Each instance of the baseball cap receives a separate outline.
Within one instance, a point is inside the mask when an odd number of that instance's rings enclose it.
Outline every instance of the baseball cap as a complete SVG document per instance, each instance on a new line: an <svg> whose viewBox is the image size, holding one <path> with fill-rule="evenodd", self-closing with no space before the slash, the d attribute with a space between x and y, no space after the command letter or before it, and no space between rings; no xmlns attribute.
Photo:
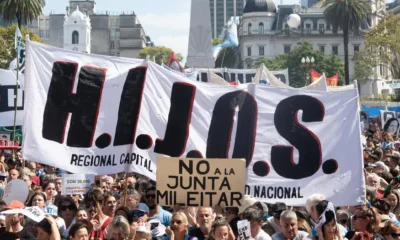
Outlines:
<svg viewBox="0 0 400 240"><path fill-rule="evenodd" d="M23 203L17 200L12 200L7 206L6 208L9 209L22 209L26 206Z"/></svg>
<svg viewBox="0 0 400 240"><path fill-rule="evenodd" d="M389 168L381 161L379 161L375 163L375 168L380 168L386 170L384 171L389 171Z"/></svg>
<svg viewBox="0 0 400 240"><path fill-rule="evenodd" d="M149 213L149 209L147 205L143 203L139 203L139 204L133 207L133 211L139 211L147 213Z"/></svg>

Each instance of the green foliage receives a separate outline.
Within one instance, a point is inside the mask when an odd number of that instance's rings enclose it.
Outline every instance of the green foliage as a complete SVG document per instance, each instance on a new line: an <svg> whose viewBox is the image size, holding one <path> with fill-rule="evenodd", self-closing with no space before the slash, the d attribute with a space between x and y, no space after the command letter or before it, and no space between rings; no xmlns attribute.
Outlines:
<svg viewBox="0 0 400 240"><path fill-rule="evenodd" d="M10 22L11 22L17 19L18 25L21 28L22 23L33 22L31 21L35 19L42 14L42 9L45 5L45 0L2 0L0 4L0 10L4 20Z"/></svg>
<svg viewBox="0 0 400 240"><path fill-rule="evenodd" d="M274 59L269 59L264 57L257 60L253 65L254 69L258 67L263 63L268 69L272 71L277 70L288 68L289 70L290 85L294 87L303 87L309 83L308 76L308 69L301 63L301 59L308 56L310 58L314 56L315 62L311 67L317 71L321 73L325 72L327 77L331 77L337 73L339 73L339 85L343 85L344 70L344 66L342 61L336 56L326 56L321 52L317 50L313 50L311 44L308 42L302 42L298 43L297 47L288 54L283 54L279 55ZM306 79L308 80L306 84Z"/></svg>
<svg viewBox="0 0 400 240"><path fill-rule="evenodd" d="M385 66L390 70L391 74L394 79L400 79L400 23L400 15L394 15L390 14L386 16L365 35L365 48L362 50L354 57L356 70L356 79L367 79L372 73L372 68L381 64Z"/></svg>
<svg viewBox="0 0 400 240"><path fill-rule="evenodd" d="M223 40L218 38L214 38L216 39L212 39L212 45L214 46L220 44L224 43L223 42Z"/></svg>
<svg viewBox="0 0 400 240"><path fill-rule="evenodd" d="M348 51L349 31L353 31L354 33L358 33L360 25L364 22L366 18L371 12L371 8L369 2L362 0L325 0L322 6L326 7L324 14L325 20L332 25L332 29L335 34L340 27L343 31L343 37L345 57L345 76L346 84L349 84L350 79L349 74L349 62Z"/></svg>
<svg viewBox="0 0 400 240"><path fill-rule="evenodd" d="M146 59L147 56L150 56L152 58L154 55L157 64L161 64L162 63L167 64L170 57L170 54L173 52L172 49L162 46L157 46L153 47L147 47L141 50L140 50L138 58L142 59ZM183 60L183 56L181 54L177 53L175 53L176 56L180 62Z"/></svg>
<svg viewBox="0 0 400 240"><path fill-rule="evenodd" d="M16 58L15 43L15 36L16 24L13 25L9 27L0 27L0 68L4 69L8 68L9 64L12 60ZM29 31L26 27L22 27L21 29L21 33L24 40L26 35L29 34L31 42L32 41L41 42L40 38L36 33Z"/></svg>

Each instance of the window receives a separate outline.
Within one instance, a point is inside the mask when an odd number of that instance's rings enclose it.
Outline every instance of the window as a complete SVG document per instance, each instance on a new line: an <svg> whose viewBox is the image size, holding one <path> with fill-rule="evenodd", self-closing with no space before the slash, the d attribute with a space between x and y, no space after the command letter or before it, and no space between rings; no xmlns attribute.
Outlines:
<svg viewBox="0 0 400 240"><path fill-rule="evenodd" d="M332 46L332 55L338 55L338 46Z"/></svg>
<svg viewBox="0 0 400 240"><path fill-rule="evenodd" d="M259 46L259 54L260 56L264 56L264 46Z"/></svg>
<svg viewBox="0 0 400 240"><path fill-rule="evenodd" d="M286 54L290 53L291 47L289 45L285 45L284 48L284 53Z"/></svg>
<svg viewBox="0 0 400 240"><path fill-rule="evenodd" d="M354 53L359 52L359 45L354 45Z"/></svg>
<svg viewBox="0 0 400 240"><path fill-rule="evenodd" d="M320 34L324 34L325 30L325 25L323 24L319 24L319 32Z"/></svg>
<svg viewBox="0 0 400 240"><path fill-rule="evenodd" d="M251 35L252 31L252 25L250 22L248 25L248 35Z"/></svg>
<svg viewBox="0 0 400 240"><path fill-rule="evenodd" d="M260 35L263 34L264 34L264 24L263 23L259 23L259 27L258 32Z"/></svg>
<svg viewBox="0 0 400 240"><path fill-rule="evenodd" d="M46 31L46 38L49 38L49 31Z"/></svg>
<svg viewBox="0 0 400 240"><path fill-rule="evenodd" d="M43 31L39 31L39 34L40 38L43 38Z"/></svg>
<svg viewBox="0 0 400 240"><path fill-rule="evenodd" d="M247 50L247 55L250 56L251 56L251 47L248 47Z"/></svg>
<svg viewBox="0 0 400 240"><path fill-rule="evenodd" d="M79 33L77 31L73 31L72 36L72 44L79 44Z"/></svg>
<svg viewBox="0 0 400 240"><path fill-rule="evenodd" d="M311 34L311 24L306 24L306 34Z"/></svg>
<svg viewBox="0 0 400 240"><path fill-rule="evenodd" d="M112 40L110 44L112 49L115 48L115 42L113 41Z"/></svg>
<svg viewBox="0 0 400 240"><path fill-rule="evenodd" d="M325 53L325 46L319 46L319 51L323 53Z"/></svg>

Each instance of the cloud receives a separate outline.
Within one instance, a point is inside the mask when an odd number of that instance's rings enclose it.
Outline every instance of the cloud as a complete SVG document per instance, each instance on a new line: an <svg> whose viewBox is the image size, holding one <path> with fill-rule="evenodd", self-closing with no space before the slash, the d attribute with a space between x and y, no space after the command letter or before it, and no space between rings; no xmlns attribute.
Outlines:
<svg viewBox="0 0 400 240"><path fill-rule="evenodd" d="M155 28L172 30L185 31L189 31L190 23L190 13L165 14L161 15L152 13L149 13L139 16L139 20L142 25L146 28Z"/></svg>

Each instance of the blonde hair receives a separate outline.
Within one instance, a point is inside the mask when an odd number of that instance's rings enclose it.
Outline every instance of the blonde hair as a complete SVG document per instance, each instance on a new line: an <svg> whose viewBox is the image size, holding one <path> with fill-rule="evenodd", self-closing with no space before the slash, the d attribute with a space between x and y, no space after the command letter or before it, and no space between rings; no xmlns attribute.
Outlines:
<svg viewBox="0 0 400 240"><path fill-rule="evenodd" d="M113 218L113 219L110 223L107 228L107 231L110 235L116 229L120 228L125 238L128 238L130 234L130 226L128 221L125 217L121 216L117 216Z"/></svg>
<svg viewBox="0 0 400 240"><path fill-rule="evenodd" d="M173 213L171 219L172 220L175 216L179 216L182 220L182 224L183 223L188 226L189 224L187 217L185 213L181 211L180 211Z"/></svg>

